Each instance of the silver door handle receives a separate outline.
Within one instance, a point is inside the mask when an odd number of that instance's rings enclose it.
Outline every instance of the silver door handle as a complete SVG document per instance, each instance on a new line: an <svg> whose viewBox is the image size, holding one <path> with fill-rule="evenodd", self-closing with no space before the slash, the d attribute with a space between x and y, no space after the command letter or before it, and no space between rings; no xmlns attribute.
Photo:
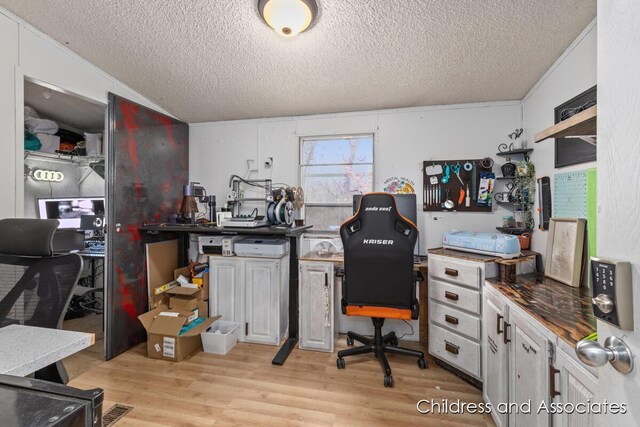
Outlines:
<svg viewBox="0 0 640 427"><path fill-rule="evenodd" d="M598 307L602 313L609 314L614 310L614 303L608 295L604 294L600 294L593 298L592 299L592 303Z"/></svg>
<svg viewBox="0 0 640 427"><path fill-rule="evenodd" d="M614 336L606 338L603 348L598 342L587 340L582 340L577 343L575 350L578 358L585 364L592 367L599 367L603 366L608 362L618 371L623 374L629 374L633 369L633 356L628 346L620 339Z"/></svg>
<svg viewBox="0 0 640 427"><path fill-rule="evenodd" d="M115 226L115 231L119 233L120 232L122 227L121 223L116 223Z"/></svg>

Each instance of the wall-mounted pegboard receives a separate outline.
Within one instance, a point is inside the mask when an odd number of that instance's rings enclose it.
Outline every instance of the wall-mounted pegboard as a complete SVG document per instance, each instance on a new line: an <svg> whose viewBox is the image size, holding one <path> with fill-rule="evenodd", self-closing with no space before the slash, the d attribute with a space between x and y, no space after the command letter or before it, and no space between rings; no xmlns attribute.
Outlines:
<svg viewBox="0 0 640 427"><path fill-rule="evenodd" d="M480 192L481 172L491 172L493 163L491 162L491 167L485 167L487 162L482 159L459 159L457 160L431 160L423 162L423 211L431 211L488 212L492 212L492 206L483 206L478 204L478 194ZM450 208L446 208L444 204L446 200L450 200L454 205ZM439 169L440 173L432 173L434 167ZM469 196L469 207L466 201ZM459 174L454 172L459 170Z"/></svg>

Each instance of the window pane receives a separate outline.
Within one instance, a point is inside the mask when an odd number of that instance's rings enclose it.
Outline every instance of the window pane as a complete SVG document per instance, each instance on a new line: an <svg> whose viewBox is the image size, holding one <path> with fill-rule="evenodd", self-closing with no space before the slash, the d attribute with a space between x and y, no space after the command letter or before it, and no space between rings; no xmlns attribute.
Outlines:
<svg viewBox="0 0 640 427"><path fill-rule="evenodd" d="M304 190L306 203L342 203L351 204L353 199L353 195L363 193L371 192L373 187L373 165L333 165L331 166L304 166L301 168L302 172L302 186Z"/></svg>
<svg viewBox="0 0 640 427"><path fill-rule="evenodd" d="M313 225L313 231L337 231L342 223L353 215L352 207L331 207L309 206L305 206L305 223Z"/></svg>
<svg viewBox="0 0 640 427"><path fill-rule="evenodd" d="M373 136L364 136L362 137L352 137L331 139L309 140L303 140L301 149L302 157L301 165L334 164L373 163Z"/></svg>

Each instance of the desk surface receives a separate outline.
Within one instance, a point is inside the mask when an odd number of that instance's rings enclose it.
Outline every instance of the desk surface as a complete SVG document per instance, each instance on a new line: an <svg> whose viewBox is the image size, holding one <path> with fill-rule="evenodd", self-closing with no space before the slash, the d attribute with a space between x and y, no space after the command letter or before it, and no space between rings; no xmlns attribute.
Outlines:
<svg viewBox="0 0 640 427"><path fill-rule="evenodd" d="M0 374L19 376L25 376L65 358L90 346L95 342L94 334L19 325L11 325L0 329Z"/></svg>
<svg viewBox="0 0 640 427"><path fill-rule="evenodd" d="M573 348L578 341L596 331L596 321L593 313L588 288L574 288L538 274L528 274L520 276L516 276L516 280L512 282L503 281L497 278L487 279L488 283L509 299L519 306L550 330L566 342Z"/></svg>
<svg viewBox="0 0 640 427"><path fill-rule="evenodd" d="M281 227L273 226L269 227L247 228L225 228L209 225L175 224L144 224L139 230L154 232L181 232L201 234L223 235L298 235L311 228L311 225L296 227Z"/></svg>

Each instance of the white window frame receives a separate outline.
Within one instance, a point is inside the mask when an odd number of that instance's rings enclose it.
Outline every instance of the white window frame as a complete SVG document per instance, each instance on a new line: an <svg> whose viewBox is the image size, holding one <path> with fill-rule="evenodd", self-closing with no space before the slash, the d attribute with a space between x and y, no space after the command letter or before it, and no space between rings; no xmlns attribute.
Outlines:
<svg viewBox="0 0 640 427"><path fill-rule="evenodd" d="M364 133L345 133L330 135L316 135L300 136L298 145L299 155L298 181L302 186L303 182L303 167L308 166L336 166L359 165L370 165L372 169L372 186L371 191L375 191L375 162L376 142L377 136L375 132L366 132ZM315 164L311 165L307 164L303 164L303 158L304 154L302 146L305 141L312 141L331 140L342 139L365 138L372 138L372 163L341 163ZM307 203L305 200L305 206L317 208L318 207L352 207L352 202L346 203ZM330 230L317 229L318 232L326 232ZM353 195L359 194L354 191Z"/></svg>

